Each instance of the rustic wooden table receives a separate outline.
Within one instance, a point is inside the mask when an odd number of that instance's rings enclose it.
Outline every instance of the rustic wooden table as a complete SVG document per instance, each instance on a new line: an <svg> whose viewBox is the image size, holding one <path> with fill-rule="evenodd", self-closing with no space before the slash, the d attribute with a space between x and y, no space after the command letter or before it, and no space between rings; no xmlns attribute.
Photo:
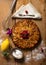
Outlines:
<svg viewBox="0 0 46 65"><path fill-rule="evenodd" d="M45 9L44 7L45 1L43 0L17 0L16 9L16 10L23 4L28 4L26 3L31 2L41 14L42 16L42 20L31 20L33 21L37 24L41 32L42 39L45 41L45 11L44 13ZM2 22L4 22L4 21L7 16L9 12L9 10L13 0L0 0L0 30L2 30ZM46 64L43 64L42 61L43 63L43 60L42 60L38 62L33 61L35 62L31 61L28 63L18 62L15 60L14 59L11 55L9 60L6 60L1 53L0 54L0 65L41 65L41 62L42 63L42 65L46 65ZM44 61L45 62L45 58ZM14 10L14 12L15 12L15 11ZM18 21L18 20L17 19L17 21Z"/></svg>

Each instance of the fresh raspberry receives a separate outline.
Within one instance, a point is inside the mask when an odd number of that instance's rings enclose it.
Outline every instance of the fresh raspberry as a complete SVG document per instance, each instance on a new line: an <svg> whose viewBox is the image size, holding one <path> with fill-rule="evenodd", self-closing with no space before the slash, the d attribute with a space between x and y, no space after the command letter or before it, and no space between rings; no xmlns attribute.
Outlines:
<svg viewBox="0 0 46 65"><path fill-rule="evenodd" d="M29 32L26 30L25 30L20 33L20 34L23 39L29 39Z"/></svg>
<svg viewBox="0 0 46 65"><path fill-rule="evenodd" d="M25 13L28 14L28 12L29 11L25 10Z"/></svg>

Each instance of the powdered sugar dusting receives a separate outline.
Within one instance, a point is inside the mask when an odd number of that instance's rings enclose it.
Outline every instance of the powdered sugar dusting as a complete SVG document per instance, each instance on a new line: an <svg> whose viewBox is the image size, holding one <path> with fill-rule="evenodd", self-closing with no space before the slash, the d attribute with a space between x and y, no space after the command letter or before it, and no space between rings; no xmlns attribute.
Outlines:
<svg viewBox="0 0 46 65"><path fill-rule="evenodd" d="M35 60L40 60L44 58L45 58L46 54L46 48L44 42L45 41L42 41L39 47L33 50L32 53L32 58Z"/></svg>
<svg viewBox="0 0 46 65"><path fill-rule="evenodd" d="M37 55L32 57L34 60L39 60L46 57L44 55L43 53L38 53Z"/></svg>
<svg viewBox="0 0 46 65"><path fill-rule="evenodd" d="M25 57L25 62L29 62L27 61L31 60L31 54L27 54Z"/></svg>
<svg viewBox="0 0 46 65"><path fill-rule="evenodd" d="M26 56L25 57L25 62L27 63L33 59L34 61L38 61L44 59L46 56L46 47L43 40L42 40L40 45L36 48L33 50L31 51L33 52L27 52Z"/></svg>

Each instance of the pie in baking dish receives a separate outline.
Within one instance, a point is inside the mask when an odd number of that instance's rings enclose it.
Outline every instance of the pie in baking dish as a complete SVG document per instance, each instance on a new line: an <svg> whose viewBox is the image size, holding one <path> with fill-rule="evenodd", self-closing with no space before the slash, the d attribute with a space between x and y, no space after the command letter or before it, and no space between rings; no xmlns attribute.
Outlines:
<svg viewBox="0 0 46 65"><path fill-rule="evenodd" d="M21 48L25 49L26 48L31 48L35 46L38 42L40 38L40 33L39 29L36 24L37 23L35 23L30 20L21 20L23 21L19 21L13 26L12 31L12 39L15 44L16 45Z"/></svg>

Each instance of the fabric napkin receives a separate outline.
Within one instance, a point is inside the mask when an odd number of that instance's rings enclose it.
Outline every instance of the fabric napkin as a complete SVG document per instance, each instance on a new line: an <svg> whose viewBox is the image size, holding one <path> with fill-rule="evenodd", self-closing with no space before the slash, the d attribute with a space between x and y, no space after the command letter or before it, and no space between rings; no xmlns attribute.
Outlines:
<svg viewBox="0 0 46 65"><path fill-rule="evenodd" d="M25 5L23 5L11 16L14 18L32 18L41 19L41 15L34 6L30 3L29 3Z"/></svg>

